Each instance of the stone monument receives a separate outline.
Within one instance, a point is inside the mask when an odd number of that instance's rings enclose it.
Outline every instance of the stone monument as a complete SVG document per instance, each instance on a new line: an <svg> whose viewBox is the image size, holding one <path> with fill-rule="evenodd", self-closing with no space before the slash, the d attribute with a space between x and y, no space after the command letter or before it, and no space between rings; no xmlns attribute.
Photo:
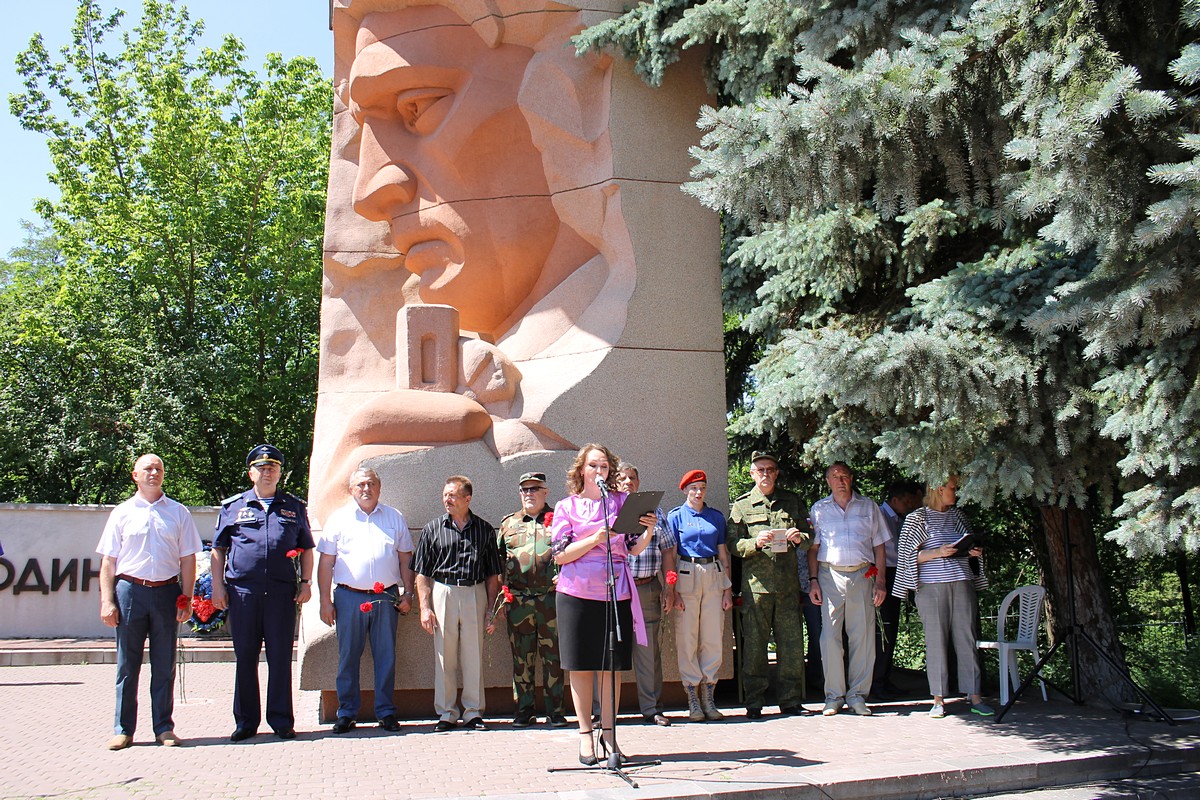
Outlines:
<svg viewBox="0 0 1200 800"><path fill-rule="evenodd" d="M471 510L495 524L517 507L517 476L543 470L551 478L551 503L562 496L565 470L579 445L598 440L641 468L644 488L667 488L666 509L683 501L675 486L686 469L703 468L711 475L710 498L727 495L719 230L716 218L678 188L688 177L697 112L709 99L694 63L673 69L661 89L647 87L626 62L599 53L577 56L570 38L585 27L620 13L622 2L577 3L528 0L332 0L335 51L334 116L326 227L318 400L310 482L310 509L315 527L346 499L346 476L364 461L383 477L383 501L402 509L415 533L438 513L444 477L465 473L477 487ZM301 688L332 690L337 661L334 635L318 620L314 604L306 610L301 635ZM400 622L397 693L429 691L433 673L432 642L411 617ZM507 638L497 635L488 643L488 684L501 708L511 677ZM666 668L674 676L673 648L664 648Z"/></svg>

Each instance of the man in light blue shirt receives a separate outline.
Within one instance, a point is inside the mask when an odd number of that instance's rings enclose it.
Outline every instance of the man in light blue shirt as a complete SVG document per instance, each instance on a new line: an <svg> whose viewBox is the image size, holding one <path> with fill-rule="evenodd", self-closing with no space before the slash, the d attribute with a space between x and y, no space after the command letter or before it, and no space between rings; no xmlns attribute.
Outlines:
<svg viewBox="0 0 1200 800"><path fill-rule="evenodd" d="M812 505L811 514L815 540L809 552L810 582L809 596L812 602L822 606L821 648L825 687L824 716L837 714L844 703L862 717L872 713L865 700L871 689L875 658L874 635L875 610L886 598L886 544L889 534L886 520L878 505L853 491L853 473L849 466L836 461L826 470L826 480L832 494ZM848 639L849 670L847 674L842 641L843 629Z"/></svg>

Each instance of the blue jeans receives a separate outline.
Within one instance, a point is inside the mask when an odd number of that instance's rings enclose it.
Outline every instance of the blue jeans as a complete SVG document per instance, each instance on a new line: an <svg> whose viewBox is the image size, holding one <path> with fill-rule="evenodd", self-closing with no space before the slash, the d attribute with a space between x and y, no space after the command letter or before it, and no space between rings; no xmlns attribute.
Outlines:
<svg viewBox="0 0 1200 800"><path fill-rule="evenodd" d="M361 705L360 682L360 662L365 643L369 640L373 659L374 685L374 707L376 719L397 714L394 699L395 671L395 647L398 613L391 601L380 596L337 587L334 591L334 601L339 658L336 685L339 703L338 716L356 719ZM369 613L360 609L361 602L376 600ZM395 586L387 588L390 593L395 591Z"/></svg>
<svg viewBox="0 0 1200 800"><path fill-rule="evenodd" d="M119 623L115 631L117 655L115 734L133 735L136 729L139 676L143 661L143 653L148 636L151 674L150 689L154 735L173 730L173 687L175 676L176 639L178 624L176 620L176 600L181 590L178 582L159 587L147 587L118 578L115 589Z"/></svg>

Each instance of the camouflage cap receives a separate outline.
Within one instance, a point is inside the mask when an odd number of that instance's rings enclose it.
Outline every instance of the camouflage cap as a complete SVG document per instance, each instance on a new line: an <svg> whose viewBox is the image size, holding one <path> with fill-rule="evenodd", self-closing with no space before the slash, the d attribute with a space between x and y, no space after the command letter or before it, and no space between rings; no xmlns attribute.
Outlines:
<svg viewBox="0 0 1200 800"><path fill-rule="evenodd" d="M527 483L532 482L537 482L545 486L546 484L546 475L542 472L530 472L522 475L519 480L519 486L523 486Z"/></svg>
<svg viewBox="0 0 1200 800"><path fill-rule="evenodd" d="M762 451L754 451L751 456L750 462L752 464L760 460L769 460L778 465L778 459L773 453Z"/></svg>

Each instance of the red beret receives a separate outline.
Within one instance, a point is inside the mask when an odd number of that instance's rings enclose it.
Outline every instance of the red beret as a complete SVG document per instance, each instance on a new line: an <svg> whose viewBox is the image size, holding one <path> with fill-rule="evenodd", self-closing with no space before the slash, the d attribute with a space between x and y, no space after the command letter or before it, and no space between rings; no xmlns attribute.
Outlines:
<svg viewBox="0 0 1200 800"><path fill-rule="evenodd" d="M707 482L706 473L702 470L695 469L684 474L679 483L679 487L682 491L689 484L700 481Z"/></svg>

